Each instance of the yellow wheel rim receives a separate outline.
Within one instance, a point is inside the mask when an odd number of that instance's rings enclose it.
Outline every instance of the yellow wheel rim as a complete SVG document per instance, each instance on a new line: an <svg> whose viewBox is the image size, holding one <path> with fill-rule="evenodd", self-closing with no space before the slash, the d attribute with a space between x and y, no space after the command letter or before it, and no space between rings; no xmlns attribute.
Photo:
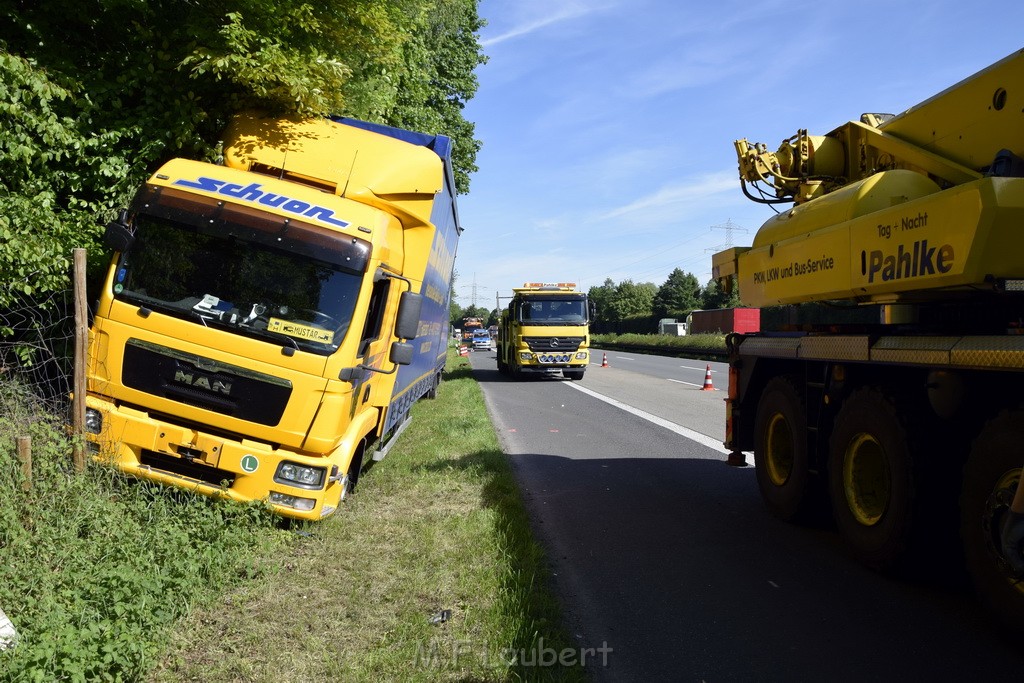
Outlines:
<svg viewBox="0 0 1024 683"><path fill-rule="evenodd" d="M794 446L792 430L782 414L777 413L771 417L767 426L766 441L766 451L764 455L768 477L774 486L782 486L787 482L792 473L794 465Z"/></svg>
<svg viewBox="0 0 1024 683"><path fill-rule="evenodd" d="M880 443L870 434L860 433L847 446L843 463L843 481L846 498L849 509L856 521L865 526L872 526L878 523L887 509L891 494L891 481L887 457Z"/></svg>

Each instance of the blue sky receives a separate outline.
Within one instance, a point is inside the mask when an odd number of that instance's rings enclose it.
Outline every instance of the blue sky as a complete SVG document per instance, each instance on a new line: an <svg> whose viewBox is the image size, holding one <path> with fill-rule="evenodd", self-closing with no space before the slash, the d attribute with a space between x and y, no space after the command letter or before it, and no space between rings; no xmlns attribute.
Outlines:
<svg viewBox="0 0 1024 683"><path fill-rule="evenodd" d="M733 141L739 137L774 148L801 128L820 135L865 112L900 112L1024 46L1024 3L1019 0L890 0L884 3L660 0L480 0L480 14L488 22L480 37L489 62L477 69L480 89L464 110L482 144L469 194L458 197L463 233L456 261L458 303L494 309L496 293L506 297L525 281L575 281L585 290L606 280L663 283L674 267L694 274L703 285L710 277L711 254L729 245L747 245L773 210L744 198L739 187Z"/></svg>

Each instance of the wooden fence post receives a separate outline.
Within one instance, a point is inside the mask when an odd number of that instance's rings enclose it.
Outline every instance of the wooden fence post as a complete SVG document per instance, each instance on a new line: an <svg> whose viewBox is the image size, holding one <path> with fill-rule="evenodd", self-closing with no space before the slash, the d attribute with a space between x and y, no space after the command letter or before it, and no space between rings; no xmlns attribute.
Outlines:
<svg viewBox="0 0 1024 683"><path fill-rule="evenodd" d="M74 262L74 298L75 320L75 347L73 401L74 464L76 471L81 472L85 469L84 440L86 371L88 340L88 323L86 299L86 249L77 248L73 250Z"/></svg>
<svg viewBox="0 0 1024 683"><path fill-rule="evenodd" d="M21 466L23 476L22 489L27 492L32 490L32 480L33 476L32 471L31 437L27 436L21 436L16 438L17 450L17 456Z"/></svg>

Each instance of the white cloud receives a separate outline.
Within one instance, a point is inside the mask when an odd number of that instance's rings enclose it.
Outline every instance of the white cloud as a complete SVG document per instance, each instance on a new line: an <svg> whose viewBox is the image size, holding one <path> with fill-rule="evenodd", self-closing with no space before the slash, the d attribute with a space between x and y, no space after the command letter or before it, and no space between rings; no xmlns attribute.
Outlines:
<svg viewBox="0 0 1024 683"><path fill-rule="evenodd" d="M486 48L513 39L525 36L552 25L573 19L605 9L609 5L603 4L597 5L578 2L570 2L556 3L548 1L535 5L536 11L551 12L540 16L529 16L498 35L484 38L480 42L482 46Z"/></svg>
<svg viewBox="0 0 1024 683"><path fill-rule="evenodd" d="M727 193L731 196L736 193L738 180L735 172L720 171L696 178L686 179L675 184L663 187L655 192L637 199L627 204L602 213L597 218L601 220L608 220L633 214L657 211L669 207L676 209L680 204L695 203L707 203L709 196Z"/></svg>

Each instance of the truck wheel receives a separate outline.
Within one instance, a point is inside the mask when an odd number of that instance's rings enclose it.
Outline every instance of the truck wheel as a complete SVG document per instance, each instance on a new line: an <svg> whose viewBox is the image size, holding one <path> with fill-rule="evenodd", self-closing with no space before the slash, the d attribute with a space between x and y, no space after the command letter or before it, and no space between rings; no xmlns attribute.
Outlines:
<svg viewBox="0 0 1024 683"><path fill-rule="evenodd" d="M577 370L563 369L562 373L564 377L570 380L575 381L583 379L585 370Z"/></svg>
<svg viewBox="0 0 1024 683"><path fill-rule="evenodd" d="M437 372L431 387L424 395L427 399L436 399L439 387L442 381L442 372Z"/></svg>
<svg viewBox="0 0 1024 683"><path fill-rule="evenodd" d="M1024 410L1003 412L986 425L974 442L964 470L963 490L961 496L961 535L966 563L977 593L984 604L1010 627L1024 635L1024 581L1012 579L1001 553L1000 535L1002 520L1013 498L1022 470L1021 445L1024 441Z"/></svg>
<svg viewBox="0 0 1024 683"><path fill-rule="evenodd" d="M356 451L349 465L348 471L344 481L340 497L340 502L348 499L355 491L359 478L366 445L365 439L363 439Z"/></svg>
<svg viewBox="0 0 1024 683"><path fill-rule="evenodd" d="M854 554L865 564L879 570L893 570L906 559L913 519L914 495L914 477L907 432L898 416L893 402L878 390L862 388L845 401L838 414L830 443L829 466L830 492L836 524Z"/></svg>
<svg viewBox="0 0 1024 683"><path fill-rule="evenodd" d="M755 423L755 471L761 495L770 512L776 517L785 521L805 520L810 515L810 476L806 434L806 413L804 404L793 380L788 377L776 377L769 381L759 400Z"/></svg>

